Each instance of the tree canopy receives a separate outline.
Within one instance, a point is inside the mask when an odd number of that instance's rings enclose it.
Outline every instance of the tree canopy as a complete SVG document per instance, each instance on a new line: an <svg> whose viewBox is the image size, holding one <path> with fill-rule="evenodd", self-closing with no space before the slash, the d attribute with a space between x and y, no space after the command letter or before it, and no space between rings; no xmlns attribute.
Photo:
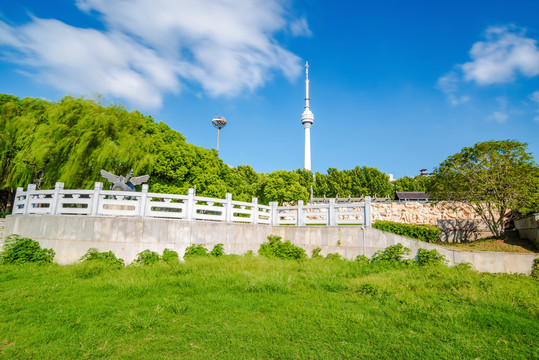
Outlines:
<svg viewBox="0 0 539 360"><path fill-rule="evenodd" d="M315 196L331 196L392 195L393 187L386 175L376 169L363 166L348 170L329 169L326 175L299 169L295 171L278 170L268 174L257 173L248 165L230 167L219 158L216 151L202 148L186 142L184 136L167 125L137 111L128 111L120 105L103 106L95 100L67 96L57 102L31 98L20 99L11 95L0 94L0 197L5 205L6 193L13 192L14 188L37 182L43 189L52 188L56 182L63 182L67 188L92 188L96 181L104 181L98 172L102 169L124 176L132 168L135 175L150 174L150 191L164 193L186 193L188 188L196 187L197 194L223 198L226 192L232 193L236 200L249 201L256 196L263 204L271 201L286 202L309 199L312 187Z"/></svg>
<svg viewBox="0 0 539 360"><path fill-rule="evenodd" d="M539 169L532 156L527 150L527 144L512 140L504 141L489 141L477 143L472 147L465 147L458 153L447 158L435 171L435 180L433 184L432 193L436 199L468 202L489 226L493 234L498 237L502 235L508 209L517 209L525 213L539 210Z"/></svg>

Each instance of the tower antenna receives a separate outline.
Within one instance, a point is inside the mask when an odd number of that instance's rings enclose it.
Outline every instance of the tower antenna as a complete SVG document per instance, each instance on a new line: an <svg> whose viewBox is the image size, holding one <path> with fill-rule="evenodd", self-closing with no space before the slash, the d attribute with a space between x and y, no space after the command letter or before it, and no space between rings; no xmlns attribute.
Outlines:
<svg viewBox="0 0 539 360"><path fill-rule="evenodd" d="M310 129L314 120L314 115L310 109L309 88L309 83L308 70L309 66L307 60L305 66L306 70L306 78L305 82L306 84L306 88L305 107L301 117L301 121L304 127L305 131L305 141L304 164L304 169L311 171L311 156L310 133Z"/></svg>

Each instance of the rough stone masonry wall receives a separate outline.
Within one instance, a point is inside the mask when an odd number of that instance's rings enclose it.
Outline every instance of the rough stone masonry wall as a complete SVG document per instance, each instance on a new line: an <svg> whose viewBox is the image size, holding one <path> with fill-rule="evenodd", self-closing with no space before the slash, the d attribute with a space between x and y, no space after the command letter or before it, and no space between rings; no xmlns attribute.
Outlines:
<svg viewBox="0 0 539 360"><path fill-rule="evenodd" d="M436 204L432 203L408 202L394 202L390 203L372 203L371 211L373 222L380 220L411 224L426 224L437 225L438 220L449 220L464 219L481 221L481 218L478 216L470 205L463 203L440 203Z"/></svg>

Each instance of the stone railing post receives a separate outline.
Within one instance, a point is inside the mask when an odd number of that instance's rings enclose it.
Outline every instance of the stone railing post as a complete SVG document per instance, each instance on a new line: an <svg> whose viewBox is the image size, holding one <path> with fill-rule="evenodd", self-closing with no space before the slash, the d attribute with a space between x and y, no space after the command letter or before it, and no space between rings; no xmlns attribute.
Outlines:
<svg viewBox="0 0 539 360"><path fill-rule="evenodd" d="M233 213L232 200L232 194L230 193L226 193L225 200L226 200L225 207L225 221L228 223L232 222Z"/></svg>
<svg viewBox="0 0 539 360"><path fill-rule="evenodd" d="M277 207L278 203L276 202L269 202L270 210L270 225L274 225L274 226L278 225L278 220Z"/></svg>
<svg viewBox="0 0 539 360"><path fill-rule="evenodd" d="M103 188L103 184L100 182L96 182L94 186L94 191L92 199L92 204L90 215L93 216L98 216L99 210L100 194Z"/></svg>
<svg viewBox="0 0 539 360"><path fill-rule="evenodd" d="M299 226L303 226L305 225L304 216L304 210L303 206L304 206L303 200L299 200L298 202L296 216L296 225Z"/></svg>
<svg viewBox="0 0 539 360"><path fill-rule="evenodd" d="M64 188L64 183L58 182L56 182L55 185L54 192L52 196L50 211L50 214L53 215L59 213L61 213L61 208L59 212L58 208L60 201L60 192L65 189Z"/></svg>
<svg viewBox="0 0 539 360"><path fill-rule="evenodd" d="M15 213L16 209L16 204L18 201L18 196L20 196L23 194L24 190L24 188L22 187L18 187L17 186L16 191L12 206L12 213ZM23 210L24 212L24 207Z"/></svg>
<svg viewBox="0 0 539 360"><path fill-rule="evenodd" d="M372 222L371 203L371 198L370 196L366 196L365 199L365 206L364 217L365 215L364 224L367 226L372 226Z"/></svg>
<svg viewBox="0 0 539 360"><path fill-rule="evenodd" d="M25 203L24 207L24 211L23 214L27 214L30 213L30 208L31 199L33 195L36 190L36 185L34 184L29 184L27 188L27 194Z"/></svg>
<svg viewBox="0 0 539 360"><path fill-rule="evenodd" d="M186 219L189 220L193 220L194 215L194 211L195 199L194 200L195 194L194 189L190 188L189 187L187 196L186 213Z"/></svg>
<svg viewBox="0 0 539 360"><path fill-rule="evenodd" d="M253 222L254 224L258 224L259 217L258 210L258 204L257 199L258 198L254 197L252 199L252 204L253 204L251 208L253 215Z"/></svg>
<svg viewBox="0 0 539 360"><path fill-rule="evenodd" d="M145 217L149 201L148 200L148 192L149 188L148 184L143 184L142 186L142 190L140 199L140 203L139 216L143 218Z"/></svg>
<svg viewBox="0 0 539 360"><path fill-rule="evenodd" d="M329 199L328 216L328 224L329 226L333 226L337 225L336 203L336 200L334 199Z"/></svg>

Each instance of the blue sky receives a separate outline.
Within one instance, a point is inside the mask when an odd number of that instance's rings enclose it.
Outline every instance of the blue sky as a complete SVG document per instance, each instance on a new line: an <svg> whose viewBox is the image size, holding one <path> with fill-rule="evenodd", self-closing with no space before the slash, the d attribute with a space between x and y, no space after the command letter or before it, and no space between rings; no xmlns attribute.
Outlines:
<svg viewBox="0 0 539 360"><path fill-rule="evenodd" d="M78 0L21 1L0 3L0 93L44 98L56 101L66 95L93 97L100 93L104 103L119 103L147 114L181 132L191 143L208 148L216 147L216 131L211 125L212 116L225 115L229 124L221 131L220 156L230 165L250 164L257 171L292 170L303 167L303 129L300 119L304 104L304 62L309 61L311 108L316 119L311 130L312 170L324 172L329 168L349 169L359 165L373 166L396 177L417 175L421 167L431 170L450 155L479 141L513 139L528 143L535 160L539 161L539 1L421 1L213 0Z"/></svg>

